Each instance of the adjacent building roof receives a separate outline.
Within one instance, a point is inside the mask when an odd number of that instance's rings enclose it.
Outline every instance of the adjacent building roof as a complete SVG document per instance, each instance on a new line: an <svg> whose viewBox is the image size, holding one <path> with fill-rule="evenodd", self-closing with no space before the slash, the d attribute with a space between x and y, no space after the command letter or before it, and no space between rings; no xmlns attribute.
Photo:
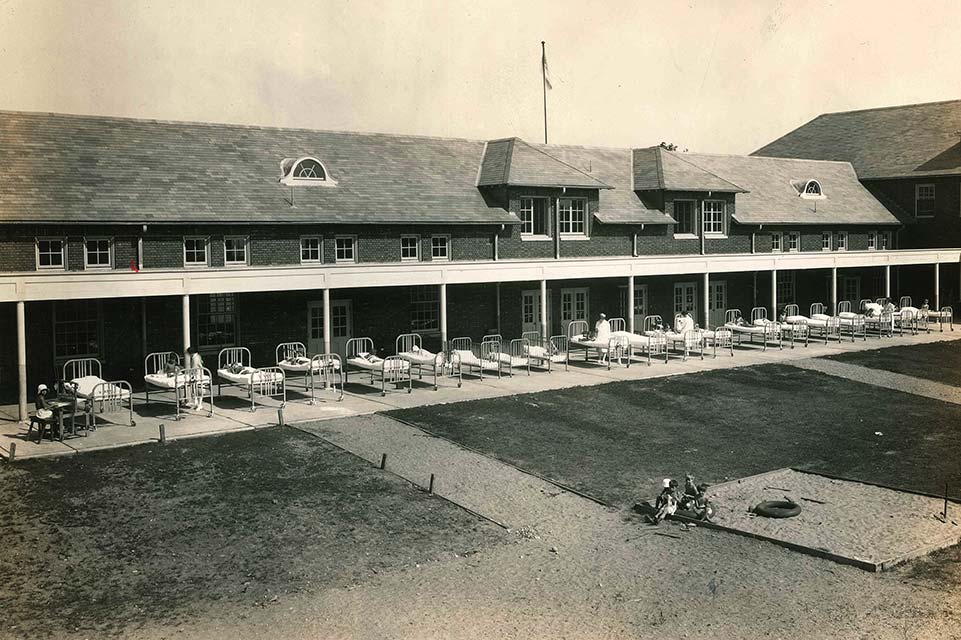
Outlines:
<svg viewBox="0 0 961 640"><path fill-rule="evenodd" d="M755 151L753 155L848 161L853 164L860 178L865 179L961 175L961 100L948 101L825 114Z"/></svg>
<svg viewBox="0 0 961 640"><path fill-rule="evenodd" d="M684 158L701 169L742 187L747 191L737 196L734 219L743 224L796 224L801 225L848 224L895 225L901 222L863 186L850 163L750 156L684 154ZM802 198L796 184L804 184L809 180L816 180L820 185L824 197L816 199Z"/></svg>
<svg viewBox="0 0 961 640"><path fill-rule="evenodd" d="M744 192L744 189L690 162L687 155L667 150L661 147L634 150L634 189L641 190L699 191L734 192Z"/></svg>
<svg viewBox="0 0 961 640"><path fill-rule="evenodd" d="M489 205L476 185L478 165L484 150L484 141L214 124L188 123L34 113L0 112L0 222L177 223L259 222L264 223L461 224L518 223L518 218L500 207ZM312 156L323 162L336 186L287 186L280 183L282 159Z"/></svg>
<svg viewBox="0 0 961 640"><path fill-rule="evenodd" d="M498 185L540 187L561 187L603 189L611 189L610 185L552 155L554 147L535 147L516 137L487 142L478 178L478 186L491 186Z"/></svg>

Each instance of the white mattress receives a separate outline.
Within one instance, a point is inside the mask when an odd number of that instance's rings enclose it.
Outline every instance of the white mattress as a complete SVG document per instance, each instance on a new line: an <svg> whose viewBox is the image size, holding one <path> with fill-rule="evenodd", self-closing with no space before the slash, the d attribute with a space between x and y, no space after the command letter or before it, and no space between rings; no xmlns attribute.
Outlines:
<svg viewBox="0 0 961 640"><path fill-rule="evenodd" d="M220 378L227 380L235 384L246 385L263 383L268 382L278 382L283 379L283 375L278 372L263 372L247 367L240 373L234 373L227 369L219 369L217 373Z"/></svg>
<svg viewBox="0 0 961 640"><path fill-rule="evenodd" d="M944 311L940 311L928 310L926 313L927 317L932 318L939 318L950 319L952 316L951 312Z"/></svg>
<svg viewBox="0 0 961 640"><path fill-rule="evenodd" d="M114 398L118 396L127 400L130 396L130 391L115 385L115 389L108 389L102 388L97 391L96 397L94 397L94 391L97 386L108 382L97 376L83 376L85 377L75 378L69 382L76 385L77 392L77 396L82 398L100 400L108 398Z"/></svg>
<svg viewBox="0 0 961 640"><path fill-rule="evenodd" d="M278 362L277 366L287 372L294 373L307 373L311 367L311 359L304 357L296 357L298 358L289 359ZM314 362L313 373L321 373L325 369L331 369L338 370L340 366L339 361L330 359L325 362L318 361Z"/></svg>
<svg viewBox="0 0 961 640"><path fill-rule="evenodd" d="M498 360L485 359L481 359L469 350L456 350L455 352L460 356L462 366L466 366L486 370L498 371L500 368L500 364Z"/></svg>
<svg viewBox="0 0 961 640"><path fill-rule="evenodd" d="M183 375L177 376L170 376L164 373L145 374L144 378L145 382L153 386L165 389L173 390L177 386L185 386L189 378ZM211 378L204 373L198 380L203 383L209 383Z"/></svg>
<svg viewBox="0 0 961 640"><path fill-rule="evenodd" d="M625 331L619 331L612 334L615 337L626 339L632 347L643 349L649 348L653 342L655 342L654 336L650 335L638 334ZM651 332L655 334L658 332Z"/></svg>
<svg viewBox="0 0 961 640"><path fill-rule="evenodd" d="M407 351L399 353L397 355L410 363L420 365L429 365L433 366L436 356L437 355L425 349L421 348L415 351Z"/></svg>
<svg viewBox="0 0 961 640"><path fill-rule="evenodd" d="M589 340L584 334L571 338L571 343L578 346L596 349L607 350L610 346L610 340L606 340L602 341L598 340ZM628 333L626 332L616 332L617 336L613 333L611 334L611 338L617 338Z"/></svg>
<svg viewBox="0 0 961 640"><path fill-rule="evenodd" d="M739 325L732 323L726 323L724 327L736 332L758 335L773 334L772 330L762 326L746 325Z"/></svg>
<svg viewBox="0 0 961 640"><path fill-rule="evenodd" d="M370 371L408 371L410 368L410 363L403 360L387 360L374 356L367 359L355 356L355 357L348 358L347 362L352 366Z"/></svg>
<svg viewBox="0 0 961 640"><path fill-rule="evenodd" d="M549 360L556 363L564 362L566 358L566 354L557 352L555 353L550 353L546 347L535 345L526 348L527 356L533 361L543 362Z"/></svg>
<svg viewBox="0 0 961 640"><path fill-rule="evenodd" d="M502 364L512 367L526 367L529 362L528 358L519 356L513 356L507 353L502 352L497 354L498 358Z"/></svg>

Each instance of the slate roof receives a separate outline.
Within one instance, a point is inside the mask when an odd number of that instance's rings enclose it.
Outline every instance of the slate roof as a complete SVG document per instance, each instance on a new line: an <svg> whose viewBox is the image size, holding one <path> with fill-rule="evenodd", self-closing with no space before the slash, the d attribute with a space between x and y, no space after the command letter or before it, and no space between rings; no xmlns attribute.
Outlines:
<svg viewBox="0 0 961 640"><path fill-rule="evenodd" d="M757 150L752 155L848 161L853 164L860 178L868 179L954 175L961 175L961 100L948 101L824 114Z"/></svg>
<svg viewBox="0 0 961 640"><path fill-rule="evenodd" d="M726 192L745 192L743 188L710 172L690 162L687 154L682 154L657 147L634 150L634 188L640 190L699 191Z"/></svg>
<svg viewBox="0 0 961 640"><path fill-rule="evenodd" d="M603 223L614 224L674 224L675 220L659 210L646 207L633 189L632 180L632 150L625 148L611 148L557 145L538 145L532 147L546 150L554 157L586 172L614 188L599 191L599 209L595 217Z"/></svg>
<svg viewBox="0 0 961 640"><path fill-rule="evenodd" d="M0 222L149 223L216 223L220 222L410 224L516 224L520 220L502 208L489 205L476 185L484 141L216 124L171 122L37 113L0 112ZM294 206L290 206L291 187L279 183L282 159L316 155L325 165L336 187L293 186Z"/></svg>
<svg viewBox="0 0 961 640"><path fill-rule="evenodd" d="M745 224L794 224L805 225L848 224L895 225L901 222L861 184L851 164L842 162L748 156L693 154L684 154L684 158L698 167L742 187L747 191L736 196L735 221ZM813 178L820 183L825 199L802 199L793 183L803 183Z"/></svg>
<svg viewBox="0 0 961 640"><path fill-rule="evenodd" d="M610 185L552 155L554 147L546 146L536 147L516 137L487 142L478 179L478 186L506 185L511 186L587 188L596 189L611 189Z"/></svg>

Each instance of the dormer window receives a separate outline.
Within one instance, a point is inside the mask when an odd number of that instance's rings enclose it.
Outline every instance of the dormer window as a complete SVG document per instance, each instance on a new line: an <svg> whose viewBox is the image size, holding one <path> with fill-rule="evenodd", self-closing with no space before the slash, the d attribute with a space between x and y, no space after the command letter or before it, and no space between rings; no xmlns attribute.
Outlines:
<svg viewBox="0 0 961 640"><path fill-rule="evenodd" d="M825 198L820 183L816 180L810 179L804 182L795 182L794 185L797 190L800 197L806 199L821 199Z"/></svg>
<svg viewBox="0 0 961 640"><path fill-rule="evenodd" d="M287 185L311 185L332 186L337 183L331 178L323 164L317 159L310 156L298 159L285 159L281 164L282 175L280 182Z"/></svg>

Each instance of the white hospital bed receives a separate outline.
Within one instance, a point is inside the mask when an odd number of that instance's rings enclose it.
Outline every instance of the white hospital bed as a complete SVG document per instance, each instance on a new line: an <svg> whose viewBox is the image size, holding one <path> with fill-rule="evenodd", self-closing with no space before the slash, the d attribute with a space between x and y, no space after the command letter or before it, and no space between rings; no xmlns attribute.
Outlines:
<svg viewBox="0 0 961 640"><path fill-rule="evenodd" d="M264 398L276 397L281 399L281 406L286 405L286 377L283 369L275 366L271 367L255 368L251 366L251 354L249 349L245 347L230 347L219 350L218 357L217 377L218 381L218 396L222 395L222 386L236 386L245 390L251 401L251 413L257 410L256 398L258 395Z"/></svg>
<svg viewBox="0 0 961 640"><path fill-rule="evenodd" d="M425 366L433 375L433 389L438 391L438 376L448 377L456 380L458 388L462 387L463 381L460 357L456 354L449 356L442 351L435 354L424 348L421 335L416 333L400 334L395 340L395 354L410 363L412 367L417 367L418 377L422 379Z"/></svg>
<svg viewBox="0 0 961 640"><path fill-rule="evenodd" d="M567 363L568 357L568 347L567 336L561 335L552 336L547 339L541 338L539 331L522 332L522 338L526 340L526 350L525 354L528 358L531 366L545 369L551 373L555 364Z"/></svg>
<svg viewBox="0 0 961 640"><path fill-rule="evenodd" d="M66 391L75 395L79 401L83 400L85 410L91 418L91 428L96 429L96 415L123 410L126 403L130 426L135 426L132 409L133 394L130 383L124 380L108 381L102 378L102 366L99 360L93 358L70 359L63 364L61 380Z"/></svg>
<svg viewBox="0 0 961 640"><path fill-rule="evenodd" d="M644 335L651 339L661 341L665 350L664 354L666 363L669 356L668 351L672 349L682 354L682 358L685 362L691 353L696 352L703 360L706 343L707 332L696 328L692 320L689 327L681 327L681 322L686 322L686 317L681 314L676 314L674 318L674 324L668 327L658 313L644 317L643 330ZM733 339L730 345L733 351Z"/></svg>
<svg viewBox="0 0 961 640"><path fill-rule="evenodd" d="M756 337L760 338L765 352L769 342L776 342L780 349L783 349L781 325L771 322L759 317L760 323L755 323L755 308L752 312L752 320L750 324L745 321L739 309L729 309L725 311L725 323L724 327L730 330L736 338L738 346L742 344L742 337L747 336L752 345Z"/></svg>
<svg viewBox="0 0 961 640"><path fill-rule="evenodd" d="M163 393L173 393L174 397L175 413L175 420L181 420L181 402L191 398L199 398L202 405L205 397L208 403L207 418L213 414L212 390L212 376L210 371L203 367L186 369L180 368L180 356L175 352L155 352L147 355L144 362L145 404L149 404L151 390L157 395ZM176 373L170 375L164 372L170 355L174 358L177 366Z"/></svg>
<svg viewBox="0 0 961 640"><path fill-rule="evenodd" d="M483 379L485 373L496 374L499 379L502 375L503 365L499 357L500 349L500 343L494 340L484 341L476 346L470 337L455 337L450 342L450 348L451 356L459 358L461 367L466 369L469 375L476 371L480 379Z"/></svg>
<svg viewBox="0 0 961 640"><path fill-rule="evenodd" d="M528 355L530 347L529 341L525 338L512 339L508 344L508 349L504 350L504 340L500 334L490 334L483 336L482 344L487 343L496 344L496 348L493 352L507 370L509 376L512 377L515 367L526 371L528 376L530 375L531 361Z"/></svg>
<svg viewBox="0 0 961 640"><path fill-rule="evenodd" d="M840 338L849 334L853 343L858 335L865 341L867 336L866 319L863 314L853 311L853 306L851 301L839 301L837 312L838 327Z"/></svg>
<svg viewBox="0 0 961 640"><path fill-rule="evenodd" d="M605 363L610 370L614 358L621 362L626 359L627 366L630 367L630 352L631 348L629 336L625 330L625 321L621 318L613 318L609 320L611 328L611 335L605 340L598 340L590 337L588 322L583 320L571 321L568 327L567 334L569 359L575 346L584 350L584 362L590 362L591 353L598 355L598 363Z"/></svg>
<svg viewBox="0 0 961 640"><path fill-rule="evenodd" d="M808 316L801 315L798 304L791 303L785 306L783 312L784 324L793 331L802 331L806 334L805 341L806 347L811 336L823 337L825 344L831 339L841 340L840 319L823 313L823 305L816 303L812 305Z"/></svg>
<svg viewBox="0 0 961 640"><path fill-rule="evenodd" d="M286 382L301 378L304 391L310 394L309 404L314 405L316 401L315 389L320 384L336 393L338 392L338 378L340 383L337 401L343 400L344 394L344 372L341 358L337 353L308 355L306 347L302 342L285 342L277 345L275 349L275 358L278 368L284 372Z"/></svg>
<svg viewBox="0 0 961 640"><path fill-rule="evenodd" d="M351 369L369 374L371 386L375 384L375 379L379 377L381 384L381 395L386 396L389 384L395 385L393 391L398 391L406 389L407 394L412 392L412 370L411 363L396 354L382 358L375 354L373 339L367 337L349 338L345 346L346 355L346 362L345 381L349 381L349 376Z"/></svg>
<svg viewBox="0 0 961 640"><path fill-rule="evenodd" d="M859 303L859 310L865 319L865 326L867 331L873 331L879 339L886 335L893 338L894 330L894 319L893 314L885 309L883 304L875 302L869 299L861 299Z"/></svg>

